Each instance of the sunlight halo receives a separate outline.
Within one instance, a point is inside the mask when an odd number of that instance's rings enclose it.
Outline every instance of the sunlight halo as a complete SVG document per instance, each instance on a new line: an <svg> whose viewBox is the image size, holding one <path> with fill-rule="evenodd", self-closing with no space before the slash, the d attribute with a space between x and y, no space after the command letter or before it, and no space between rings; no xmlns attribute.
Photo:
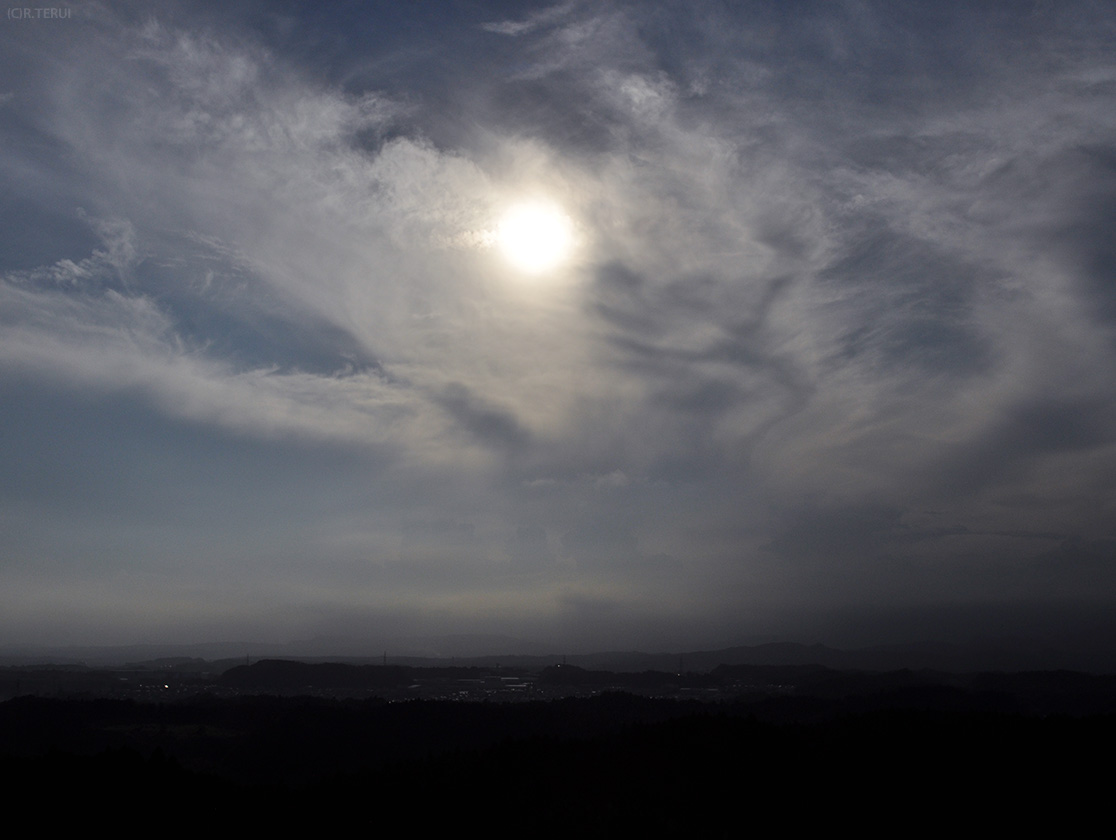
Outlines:
<svg viewBox="0 0 1116 840"><path fill-rule="evenodd" d="M530 274L541 274L555 269L570 257L573 243L573 226L568 216L555 204L539 201L514 204L501 217L496 233L496 240L499 250L510 264L521 271Z"/></svg>

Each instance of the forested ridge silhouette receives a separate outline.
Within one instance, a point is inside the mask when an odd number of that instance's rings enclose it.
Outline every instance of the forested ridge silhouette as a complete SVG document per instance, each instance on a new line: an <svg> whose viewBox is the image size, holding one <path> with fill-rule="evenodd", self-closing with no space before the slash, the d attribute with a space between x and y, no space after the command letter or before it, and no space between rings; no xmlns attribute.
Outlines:
<svg viewBox="0 0 1116 840"><path fill-rule="evenodd" d="M801 667L737 666L719 669L698 679L778 685L790 693L760 692L714 702L647 697L623 691L512 703L268 695L260 686L394 684L417 678L414 669L262 663L228 670L220 684L250 690L232 697L203 692L182 700L154 702L94 696L17 697L0 704L0 764L17 802L46 790L68 803L62 818L81 822L95 815L173 815L178 824L211 825L214 819L244 828L380 824L385 813L407 812L416 824L453 826L484 819L529 821L536 833L613 833L639 829L653 834L701 829L714 835L749 824L751 809L761 804L806 824L875 812L872 800L938 820L1001 810L1032 821L1074 819L1105 799L1095 761L1116 746L1116 694L1112 677L1066 672L956 675L906 671L870 674ZM644 687L671 675L620 675L564 666L537 674L540 684L607 685L628 679ZM447 669L426 679L480 679L474 669ZM1072 815L1059 803L1076 802Z"/></svg>

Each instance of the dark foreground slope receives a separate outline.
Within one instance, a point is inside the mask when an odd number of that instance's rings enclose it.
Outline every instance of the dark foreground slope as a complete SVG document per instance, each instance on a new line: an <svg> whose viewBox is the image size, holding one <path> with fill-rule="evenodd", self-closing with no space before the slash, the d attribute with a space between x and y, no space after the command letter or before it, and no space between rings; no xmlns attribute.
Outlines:
<svg viewBox="0 0 1116 840"><path fill-rule="evenodd" d="M53 700L23 697L0 705L0 761L13 817L21 813L50 826L137 825L175 827L304 830L338 827L383 830L481 827L502 837L507 834L616 836L637 831L653 836L699 831L710 836L735 836L760 826L802 827L965 825L1002 829L1006 824L1069 828L1100 812L1110 786L1105 764L1116 742L1112 715L1034 717L995 710L916 708L907 697L889 705L886 693L857 708L818 698L773 698L758 704L700 704L609 694L596 697L511 705L417 701L396 704L262 697L152 705L118 700Z"/></svg>

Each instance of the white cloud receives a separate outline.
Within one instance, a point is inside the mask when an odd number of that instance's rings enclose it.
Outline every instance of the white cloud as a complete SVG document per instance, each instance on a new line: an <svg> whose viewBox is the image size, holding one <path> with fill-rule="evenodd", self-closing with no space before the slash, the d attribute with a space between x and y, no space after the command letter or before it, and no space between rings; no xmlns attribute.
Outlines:
<svg viewBox="0 0 1116 840"><path fill-rule="evenodd" d="M483 30L497 34L514 37L534 32L553 25L565 17L578 5L572 2L554 4L529 16L526 20L518 21L507 20L485 23L480 26Z"/></svg>

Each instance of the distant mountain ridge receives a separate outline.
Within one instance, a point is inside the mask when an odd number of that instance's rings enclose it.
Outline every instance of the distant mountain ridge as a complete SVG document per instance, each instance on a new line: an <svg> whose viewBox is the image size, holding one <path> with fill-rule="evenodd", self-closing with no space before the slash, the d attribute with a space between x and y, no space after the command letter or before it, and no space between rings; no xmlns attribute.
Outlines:
<svg viewBox="0 0 1116 840"><path fill-rule="evenodd" d="M259 644L240 642L173 645L148 645L0 650L0 665L73 664L116 667L176 660L186 663L200 660L228 667L265 658L398 665L491 667L501 665L539 669L564 662L588 669L618 671L708 672L720 665L819 665L838 670L888 671L902 669L928 669L951 672L1051 670L1064 669L1095 673L1116 673L1116 654L1106 651L1081 651L1028 645L1025 641L1001 640L964 644L928 643L841 649L821 644L778 642L676 653L670 652L611 651L565 655L545 651L541 645L501 636L453 636L390 640L392 644L320 639L284 644ZM476 654L469 651L487 650L497 653Z"/></svg>

